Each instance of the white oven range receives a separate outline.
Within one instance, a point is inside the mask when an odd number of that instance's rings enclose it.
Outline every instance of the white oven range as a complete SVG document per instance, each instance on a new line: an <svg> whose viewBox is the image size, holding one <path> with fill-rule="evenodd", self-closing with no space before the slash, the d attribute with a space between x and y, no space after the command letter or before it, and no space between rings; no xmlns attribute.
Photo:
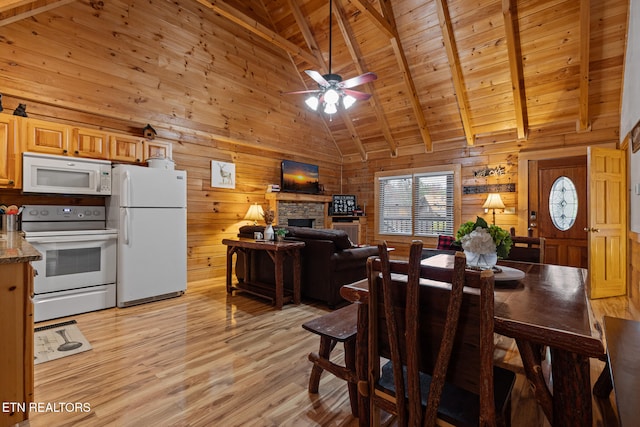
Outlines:
<svg viewBox="0 0 640 427"><path fill-rule="evenodd" d="M42 260L31 262L37 274L34 279L34 318L35 322L113 307L116 305L116 266L117 230L106 228L105 206L26 205L22 214L22 228L25 233L25 239L42 254Z"/></svg>

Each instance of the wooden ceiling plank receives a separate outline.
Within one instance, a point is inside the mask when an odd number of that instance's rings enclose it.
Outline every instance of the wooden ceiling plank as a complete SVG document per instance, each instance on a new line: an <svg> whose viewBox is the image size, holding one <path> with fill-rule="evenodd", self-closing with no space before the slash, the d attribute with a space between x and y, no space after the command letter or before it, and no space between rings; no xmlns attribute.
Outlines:
<svg viewBox="0 0 640 427"><path fill-rule="evenodd" d="M580 31L580 78L579 101L579 111L578 132L582 132L590 130L589 112L589 69L590 47L590 0L580 0L580 17L579 21Z"/></svg>
<svg viewBox="0 0 640 427"><path fill-rule="evenodd" d="M517 127L518 140L526 139L527 135L528 119L526 105L526 97L524 89L524 82L523 69L520 52L519 33L517 27L516 0L502 0L502 6L508 53L514 104L514 110Z"/></svg>
<svg viewBox="0 0 640 427"><path fill-rule="evenodd" d="M62 0L56 1L31 0L27 1L8 1L7 4L0 3L0 27L8 25L19 21L59 7L75 1L77 0ZM14 14L4 13L8 11L12 12ZM13 4L17 4L10 7L9 3ZM24 6L31 6L25 8Z"/></svg>
<svg viewBox="0 0 640 427"><path fill-rule="evenodd" d="M290 53L303 59L313 67L319 67L315 56L301 48L255 20L247 16L224 1L220 0L196 0L202 5L212 10L216 13L235 23L256 35L268 41Z"/></svg>
<svg viewBox="0 0 640 427"><path fill-rule="evenodd" d="M336 16L338 25L345 41L348 50L355 65L357 71L359 75L365 73L365 67L362 60L362 56L353 40L353 36L347 25L343 10L341 7L339 0L337 0L334 6L334 13ZM378 124L389 147L393 157L397 156L397 145L393 137L386 117L382 110L381 105L374 87L373 83L366 83L366 88L372 95L369 102L376 114Z"/></svg>
<svg viewBox="0 0 640 427"><path fill-rule="evenodd" d="M463 75L458 56L457 49L446 0L436 0L439 21L450 67L454 86L466 139L469 146L473 145L474 141L474 137L472 129L470 116L467 105L468 105Z"/></svg>
<svg viewBox="0 0 640 427"><path fill-rule="evenodd" d="M433 152L433 143L424 114L411 73L409 65L396 28L395 19L392 7L386 0L382 0L380 4L385 17L391 24L393 31L390 41L392 47L402 75L404 83L407 88L411 105L417 122L421 137L425 147L426 152Z"/></svg>

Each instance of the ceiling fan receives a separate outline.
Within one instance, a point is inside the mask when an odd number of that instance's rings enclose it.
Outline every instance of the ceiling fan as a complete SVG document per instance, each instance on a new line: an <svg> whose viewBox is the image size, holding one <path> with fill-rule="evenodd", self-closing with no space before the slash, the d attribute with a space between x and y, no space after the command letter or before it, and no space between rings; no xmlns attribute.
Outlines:
<svg viewBox="0 0 640 427"><path fill-rule="evenodd" d="M371 71L343 81L341 75L331 73L332 57L331 58L332 49L332 0L329 1L329 56L328 73L323 75L317 71L311 70L304 71L318 84L319 88L315 90L307 90L288 92L285 94L303 94L307 93L311 95L305 101L308 107L315 111L322 103L324 112L330 115L336 113L339 102L342 99L342 105L345 110L352 106L358 100L366 100L370 98L371 94L359 91L353 90L351 88L373 81L377 79L377 75Z"/></svg>

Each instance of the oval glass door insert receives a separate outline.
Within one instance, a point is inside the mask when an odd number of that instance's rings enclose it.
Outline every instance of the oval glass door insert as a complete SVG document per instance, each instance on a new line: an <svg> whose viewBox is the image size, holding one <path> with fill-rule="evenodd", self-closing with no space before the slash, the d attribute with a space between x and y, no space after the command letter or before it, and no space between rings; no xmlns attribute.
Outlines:
<svg viewBox="0 0 640 427"><path fill-rule="evenodd" d="M553 184L550 192L549 201L549 210L552 221L555 227L562 231L570 229L574 224L577 216L578 208L578 200L576 187L572 180L565 176L560 176Z"/></svg>

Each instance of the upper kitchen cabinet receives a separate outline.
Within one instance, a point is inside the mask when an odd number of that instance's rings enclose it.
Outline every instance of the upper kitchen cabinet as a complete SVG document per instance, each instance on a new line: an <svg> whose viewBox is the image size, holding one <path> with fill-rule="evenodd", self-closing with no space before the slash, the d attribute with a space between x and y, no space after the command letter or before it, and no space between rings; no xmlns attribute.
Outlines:
<svg viewBox="0 0 640 427"><path fill-rule="evenodd" d="M0 188L20 188L21 168L21 159L18 144L17 128L18 124L18 119L14 116L4 114L0 114Z"/></svg>
<svg viewBox="0 0 640 427"><path fill-rule="evenodd" d="M72 128L71 126L34 119L27 118L23 119L24 138L26 142L26 151L38 152L48 154L65 155L69 153L71 133Z"/></svg>
<svg viewBox="0 0 640 427"><path fill-rule="evenodd" d="M144 153L143 160L146 160L150 158L161 158L172 159L172 144L168 142L164 141L152 140L145 140L143 145L144 147Z"/></svg>
<svg viewBox="0 0 640 427"><path fill-rule="evenodd" d="M131 162L141 162L143 159L143 144L144 140L143 138L124 135L120 135L110 134L110 158L112 161Z"/></svg>
<svg viewBox="0 0 640 427"><path fill-rule="evenodd" d="M145 140L144 138L118 134L110 134L110 160L122 162L134 162L138 163L143 162L150 158L171 158L172 154L172 144L166 141L152 140Z"/></svg>
<svg viewBox="0 0 640 427"><path fill-rule="evenodd" d="M23 128L25 132L26 146L26 151L60 155L68 155L89 158L105 159L109 158L108 137L107 133L102 131L82 128L73 127L68 125L27 118L24 122Z"/></svg>
<svg viewBox="0 0 640 427"><path fill-rule="evenodd" d="M109 140L108 135L106 132L81 128L74 128L72 134L73 155L81 157L101 159L109 159L110 154L109 149Z"/></svg>

